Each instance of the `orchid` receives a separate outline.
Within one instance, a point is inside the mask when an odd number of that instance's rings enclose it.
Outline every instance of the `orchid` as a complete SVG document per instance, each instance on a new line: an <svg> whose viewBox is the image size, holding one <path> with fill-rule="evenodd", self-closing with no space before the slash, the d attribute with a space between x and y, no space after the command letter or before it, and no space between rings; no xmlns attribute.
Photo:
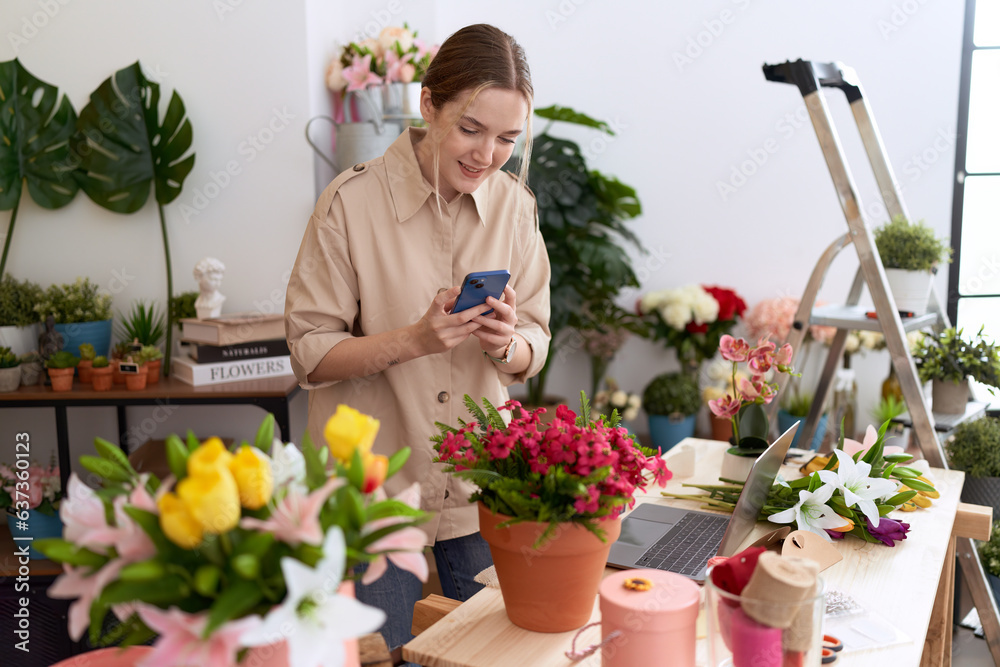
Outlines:
<svg viewBox="0 0 1000 667"><path fill-rule="evenodd" d="M323 542L323 556L314 569L293 558L281 558L281 568L288 591L284 602L270 611L260 626L244 634L241 639L243 646L263 646L287 640L289 667L340 667L344 660L343 640L348 639L377 630L385 622L385 613L381 610L365 605L353 598L336 593L344 573L346 550L343 533L338 526L328 532Z"/></svg>
<svg viewBox="0 0 1000 667"><path fill-rule="evenodd" d="M888 479L870 477L871 465L865 462L855 462L853 458L841 450L834 450L839 464L836 472L828 470L817 471L822 482L832 485L843 493L844 500L848 507L857 505L873 527L878 527L880 519L876 501L893 493L897 488L897 484Z"/></svg>
<svg viewBox="0 0 1000 667"><path fill-rule="evenodd" d="M806 530L821 536L827 541L832 541L824 530L840 528L846 524L845 519L837 514L826 504L830 499L835 489L833 485L825 484L813 492L806 490L799 491L799 500L793 507L768 517L769 521L776 523L796 523L799 530Z"/></svg>

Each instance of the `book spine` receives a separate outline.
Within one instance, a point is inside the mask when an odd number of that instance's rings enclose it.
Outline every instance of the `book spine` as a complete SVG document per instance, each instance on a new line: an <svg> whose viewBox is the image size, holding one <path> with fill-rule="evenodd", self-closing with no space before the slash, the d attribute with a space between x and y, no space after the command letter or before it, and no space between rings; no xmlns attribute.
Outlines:
<svg viewBox="0 0 1000 667"><path fill-rule="evenodd" d="M290 363L290 357L286 355L252 360L243 360L210 364L191 363L187 364L177 364L177 376L182 380L194 386L198 386L289 375L293 374Z"/></svg>
<svg viewBox="0 0 1000 667"><path fill-rule="evenodd" d="M211 363L262 358L289 355L289 349L286 340L282 339L269 340L225 346L199 344L192 345L192 357L200 363Z"/></svg>

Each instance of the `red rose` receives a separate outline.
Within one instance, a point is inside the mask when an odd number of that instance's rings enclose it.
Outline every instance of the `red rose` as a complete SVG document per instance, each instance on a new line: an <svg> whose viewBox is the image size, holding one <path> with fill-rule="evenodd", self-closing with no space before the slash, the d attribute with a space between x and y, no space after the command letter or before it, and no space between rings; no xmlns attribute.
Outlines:
<svg viewBox="0 0 1000 667"><path fill-rule="evenodd" d="M742 316L747 307L746 303L734 291L730 289L712 286L704 286L704 289L714 297L719 305L719 312L717 320L721 322L732 320Z"/></svg>

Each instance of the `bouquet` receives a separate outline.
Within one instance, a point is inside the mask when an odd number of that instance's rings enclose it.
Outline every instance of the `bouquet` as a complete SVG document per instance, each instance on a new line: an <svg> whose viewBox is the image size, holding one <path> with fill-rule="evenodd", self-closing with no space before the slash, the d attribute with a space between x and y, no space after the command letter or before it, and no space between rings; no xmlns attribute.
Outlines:
<svg viewBox="0 0 1000 667"><path fill-rule="evenodd" d="M536 548L553 536L559 523L576 522L604 539L593 519L618 516L634 503L633 492L645 489L650 480L662 486L672 477L659 453L637 445L626 429L617 426L617 417L613 415L608 421L592 419L585 392L581 392L581 415L577 415L565 405L558 406L555 419L547 426L540 421L545 408L526 412L517 401L509 401L497 409L485 398L481 409L468 394L464 401L474 421L459 420L459 429L437 422L441 433L433 438L439 461L447 464L446 470L468 479L480 488L469 501L482 501L492 512L512 517L505 525L530 521L550 524L538 539ZM506 424L501 412L519 413Z"/></svg>
<svg viewBox="0 0 1000 667"><path fill-rule="evenodd" d="M619 388L617 382L612 378L607 378L605 382L608 388L597 393L594 397L593 409L603 415L611 416L615 411L622 421L628 421L635 419L642 404L642 397L636 393L629 393Z"/></svg>
<svg viewBox="0 0 1000 667"><path fill-rule="evenodd" d="M259 428L253 446L245 442L230 452L217 437L200 442L189 432L186 442L172 434L165 443L172 476L162 481L153 476L137 474L117 446L96 438L97 456L81 456L81 465L104 480L101 489L92 490L73 475L60 511L65 527L63 539L36 540L35 546L53 560L64 563L65 572L48 591L52 597L75 599L69 610L69 635L77 641L89 624L91 643L131 645L160 635L147 662L161 666L199 665L222 667L237 663L247 647L267 645L286 651L291 667L342 664L343 640L376 630L384 622L384 613L355 601L340 585L358 563L369 563L364 582L380 577L388 559L426 579L423 533L415 526L427 517L418 509L419 489L413 486L397 499L385 499L380 485L407 461L408 448L388 458L370 453L379 422L346 406L339 406L324 428L329 449L314 447L306 434L301 449L274 439L274 419L270 414ZM111 612L122 622L102 638L105 617Z"/></svg>
<svg viewBox="0 0 1000 667"><path fill-rule="evenodd" d="M20 513L25 510L35 510L47 516L54 516L58 509L61 492L60 470L53 460L47 467L19 458L17 463L0 465L0 510L5 509L21 518Z"/></svg>
<svg viewBox="0 0 1000 667"><path fill-rule="evenodd" d="M795 318L800 302L798 298L788 296L762 300L754 305L746 316L745 321L750 339L769 338L780 343L786 342ZM831 326L811 325L807 331L807 340L815 340L824 345L829 345L836 332L836 328ZM816 302L816 306L823 305L822 302Z"/></svg>
<svg viewBox="0 0 1000 667"><path fill-rule="evenodd" d="M638 311L651 327L653 339L661 342L668 348L674 348L685 372L695 371L702 361L713 356L722 336L730 331L746 310L746 304L736 292L730 289L710 286L689 285L684 287L650 292L642 296L637 305Z"/></svg>
<svg viewBox="0 0 1000 667"><path fill-rule="evenodd" d="M907 454L883 455L884 438L890 422L885 422L877 432L869 425L865 443L868 449L849 455L843 449L843 439L823 468L791 482L783 480L780 475L770 491L759 518L775 523L794 523L798 529L813 532L827 540L842 539L849 533L869 543L880 543L891 547L907 537L909 524L887 517L888 512L898 509L908 511L930 506L930 499L940 497L933 485L919 468L899 465L913 459ZM712 509L732 512L744 485L720 479L726 484L718 485L688 485L708 492L709 496L662 493L667 496L702 501Z"/></svg>
<svg viewBox="0 0 1000 667"><path fill-rule="evenodd" d="M421 82L431 61L439 49L439 45L430 45L417 37L417 31L411 31L405 23L403 27L385 27L377 39L368 38L360 42L351 42L343 48L340 54L331 61L326 74L327 87L335 92L362 90L369 86L395 82L406 83Z"/></svg>
<svg viewBox="0 0 1000 667"><path fill-rule="evenodd" d="M719 350L723 358L731 363L731 386L734 392L708 402L710 411L717 417L731 420L736 446L729 451L734 454L757 456L768 447L769 427L768 418L763 406L770 403L777 394L777 385L765 378L773 372L794 374L790 365L793 354L792 346L786 343L779 349L765 338L758 341L758 346L752 349L744 339L735 339L728 334L721 337ZM750 377L739 377L738 364L746 361Z"/></svg>

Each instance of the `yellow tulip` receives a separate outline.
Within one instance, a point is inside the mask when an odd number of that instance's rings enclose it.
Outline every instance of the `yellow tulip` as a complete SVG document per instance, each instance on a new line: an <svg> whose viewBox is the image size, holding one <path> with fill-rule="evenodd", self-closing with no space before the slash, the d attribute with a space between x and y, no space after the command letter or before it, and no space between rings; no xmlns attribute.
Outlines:
<svg viewBox="0 0 1000 667"><path fill-rule="evenodd" d="M201 543L203 536L203 530L201 524L196 521L189 511L185 503L172 491L162 496L158 502L158 506L160 513L160 526L167 538L182 548L187 549L193 549Z"/></svg>
<svg viewBox="0 0 1000 667"><path fill-rule="evenodd" d="M380 421L342 404L337 406L336 412L328 421L324 430L324 435L333 456L345 463L350 461L355 450L359 450L363 456L371 450L380 425Z"/></svg>
<svg viewBox="0 0 1000 667"><path fill-rule="evenodd" d="M251 509L258 509L264 506L271 498L274 484L272 470L269 462L260 451L247 445L243 445L229 464L229 469L237 485L242 506Z"/></svg>
<svg viewBox="0 0 1000 667"><path fill-rule="evenodd" d="M233 456L218 437L211 437L194 450L188 458L187 465L188 474L194 476L208 472L218 467L228 468Z"/></svg>
<svg viewBox="0 0 1000 667"><path fill-rule="evenodd" d="M228 470L223 468L188 477L177 484L176 492L196 521L201 525L204 532L211 534L220 534L235 528L240 518L240 500L238 488L232 475Z"/></svg>

